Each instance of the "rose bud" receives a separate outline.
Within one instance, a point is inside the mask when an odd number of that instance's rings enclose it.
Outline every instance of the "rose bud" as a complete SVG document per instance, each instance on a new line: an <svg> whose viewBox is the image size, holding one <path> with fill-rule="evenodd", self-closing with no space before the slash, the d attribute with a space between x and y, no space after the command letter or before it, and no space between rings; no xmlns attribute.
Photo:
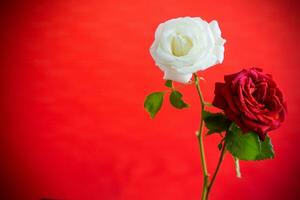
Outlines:
<svg viewBox="0 0 300 200"><path fill-rule="evenodd" d="M261 140L264 140L267 132L278 128L285 118L287 110L286 102L280 89L278 88L271 75L263 73L262 69L256 68L252 68L250 69L245 69L240 72L234 74L228 75L224 77L225 83L215 83L215 96L213 101L213 105L223 110L228 118L233 121L242 129L244 133L251 131L257 132Z"/></svg>

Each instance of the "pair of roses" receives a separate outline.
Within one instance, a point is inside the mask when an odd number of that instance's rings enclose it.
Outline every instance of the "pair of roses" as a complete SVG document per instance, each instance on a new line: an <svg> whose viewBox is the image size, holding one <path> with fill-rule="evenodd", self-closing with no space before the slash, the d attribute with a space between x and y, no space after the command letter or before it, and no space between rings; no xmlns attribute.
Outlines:
<svg viewBox="0 0 300 200"><path fill-rule="evenodd" d="M221 36L221 32L218 24L215 20L209 23L199 18L186 17L169 20L159 25L155 33L155 39L150 49L150 52L156 64L164 73L165 84L171 91L169 98L171 105L178 109L182 109L189 106L182 99L183 95L174 87L173 82L188 83L194 75L194 82L201 102L202 112L200 126L197 136L199 142L201 157L201 162L203 173L203 178L202 200L207 200L226 151L228 151L234 156L237 175L240 178L240 173L239 160L261 160L275 157L270 138L268 136L268 132L279 127L286 117L287 107L285 99L281 91L273 79L271 75L264 73L262 69L256 68L244 69L237 73L224 76L224 83L218 82L215 85L215 95L212 104L207 103L204 99L199 83L198 71L202 71L217 64L222 63L224 58L224 45L226 41ZM204 124L208 130L207 135L219 132L222 137L218 147L221 152L217 166L211 178L208 172L206 164L203 140L203 128ZM145 108L153 118L160 109L166 92L155 92L148 95L144 103ZM212 105L222 110L222 113L212 113L205 109L208 105ZM225 135L221 134L225 131Z"/></svg>
<svg viewBox="0 0 300 200"><path fill-rule="evenodd" d="M221 32L218 23L214 19L210 24L200 18L183 17L185 18L171 19L159 25L155 34L155 39L150 49L150 52L157 65L164 73L164 79L185 83L189 82L192 77L192 74L200 70L204 70L217 64L222 63L224 56L224 47L225 41L221 36ZM245 133L253 131L259 134L260 139L264 140L267 132L278 128L285 118L287 108L285 100L282 93L270 75L257 68L244 69L240 72L230 75L225 76L225 83L216 83L215 88L215 97L213 101L213 105L223 110L228 118L236 123Z"/></svg>

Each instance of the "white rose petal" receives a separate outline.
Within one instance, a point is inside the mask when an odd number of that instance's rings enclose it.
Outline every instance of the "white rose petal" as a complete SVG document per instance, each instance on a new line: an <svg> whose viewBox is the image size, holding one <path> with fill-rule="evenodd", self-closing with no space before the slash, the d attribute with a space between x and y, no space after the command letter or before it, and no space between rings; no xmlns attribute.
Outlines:
<svg viewBox="0 0 300 200"><path fill-rule="evenodd" d="M155 39L150 49L150 52L156 64L164 73L164 79L171 80L183 83L187 83L191 78L192 74L200 70L204 70L215 65L223 62L224 56L224 45L225 41L221 36L221 32L218 23L214 19L212 22L208 23L200 18L185 17L183 18L178 18L169 20L159 25L155 33Z"/></svg>

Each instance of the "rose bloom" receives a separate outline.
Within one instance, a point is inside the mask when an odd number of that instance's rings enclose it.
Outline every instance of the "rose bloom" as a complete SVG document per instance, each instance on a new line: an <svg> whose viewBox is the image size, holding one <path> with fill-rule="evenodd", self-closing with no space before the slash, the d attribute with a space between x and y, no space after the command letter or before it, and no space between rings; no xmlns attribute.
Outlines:
<svg viewBox="0 0 300 200"><path fill-rule="evenodd" d="M271 75L263 73L261 69L255 68L251 68L234 74L225 76L225 83L215 83L215 96L213 101L213 105L223 110L228 118L236 123L244 132L252 131L257 132L261 140L264 140L267 132L278 128L285 118L287 110L286 102L282 93L272 78Z"/></svg>
<svg viewBox="0 0 300 200"><path fill-rule="evenodd" d="M198 17L194 18L190 17L185 17L183 18L178 18L169 20L159 25L155 33L155 39L150 49L150 52L157 65L164 73L164 79L171 80L183 83L187 83L191 78L193 73L200 70L204 70L218 63L222 63L224 56L224 45L225 41L221 36L221 32L217 22L215 20L209 23Z"/></svg>

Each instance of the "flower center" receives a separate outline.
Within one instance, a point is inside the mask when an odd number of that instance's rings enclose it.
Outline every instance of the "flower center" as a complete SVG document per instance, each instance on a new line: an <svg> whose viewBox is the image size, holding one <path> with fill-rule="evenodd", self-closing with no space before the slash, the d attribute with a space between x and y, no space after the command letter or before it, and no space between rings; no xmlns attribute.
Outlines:
<svg viewBox="0 0 300 200"><path fill-rule="evenodd" d="M187 55L190 50L193 46L193 44L190 38L186 36L180 34L176 34L172 39L171 43L171 47L172 53L174 56L179 57Z"/></svg>

